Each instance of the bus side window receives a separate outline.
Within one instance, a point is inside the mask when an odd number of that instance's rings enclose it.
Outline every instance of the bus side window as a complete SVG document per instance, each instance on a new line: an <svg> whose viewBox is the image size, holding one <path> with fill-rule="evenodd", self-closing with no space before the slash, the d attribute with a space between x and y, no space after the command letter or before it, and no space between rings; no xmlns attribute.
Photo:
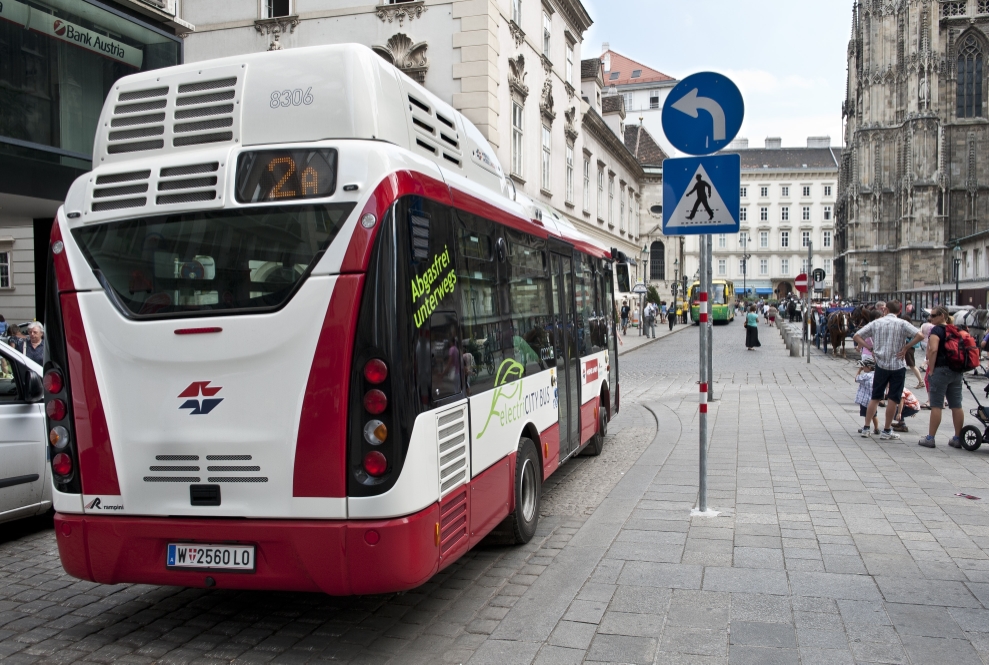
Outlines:
<svg viewBox="0 0 989 665"><path fill-rule="evenodd" d="M461 383L463 360L463 353L456 313L451 311L433 312L429 320L431 342L430 355L431 377L431 396L433 401L438 401L457 394L461 391Z"/></svg>
<svg viewBox="0 0 989 665"><path fill-rule="evenodd" d="M574 253L574 282L577 320L576 324L578 355L583 356L591 353L593 343L592 322L594 309L593 296L593 276L590 269L590 259L580 254Z"/></svg>
<svg viewBox="0 0 989 665"><path fill-rule="evenodd" d="M551 287L548 271L548 259L542 242L521 233L508 232L508 261L502 265L507 271L507 281L512 328L508 333L506 341L514 350L514 360L525 367L525 376L556 366L553 342L546 330L552 321L550 306Z"/></svg>

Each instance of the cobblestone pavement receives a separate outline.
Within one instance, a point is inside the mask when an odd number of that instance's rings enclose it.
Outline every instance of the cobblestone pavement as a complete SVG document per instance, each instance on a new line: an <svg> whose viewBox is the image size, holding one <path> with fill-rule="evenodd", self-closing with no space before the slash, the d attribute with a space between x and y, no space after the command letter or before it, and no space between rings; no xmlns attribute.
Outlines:
<svg viewBox="0 0 989 665"><path fill-rule="evenodd" d="M316 661L421 663L989 663L989 491L989 453L915 446L927 414L917 415L903 444L859 438L852 363L815 354L809 367L804 359L788 357L777 331L763 327L761 350L744 352L740 324L715 328L715 392L709 462L709 503L722 514L715 518L688 517L697 492L696 327L621 355L623 406L600 458L581 458L563 467L545 486L538 537L524 547L501 545L493 537L422 587L400 595L334 599L315 594L253 593L130 585L102 586L73 580L61 573L50 528L34 523L0 528L0 659L11 662L305 662ZM982 502L955 497L956 491L986 497Z"/></svg>

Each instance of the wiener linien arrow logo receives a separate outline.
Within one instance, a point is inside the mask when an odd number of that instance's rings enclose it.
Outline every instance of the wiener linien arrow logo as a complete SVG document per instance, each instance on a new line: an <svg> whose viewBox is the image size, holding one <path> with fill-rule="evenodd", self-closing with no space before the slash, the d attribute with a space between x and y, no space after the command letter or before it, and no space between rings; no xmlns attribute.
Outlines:
<svg viewBox="0 0 989 665"><path fill-rule="evenodd" d="M713 99L698 96L699 89L695 88L671 105L673 108L693 118L698 118L700 109L712 115L713 133L712 137L714 141L721 141L725 140L726 131L725 126L725 114L720 104Z"/></svg>

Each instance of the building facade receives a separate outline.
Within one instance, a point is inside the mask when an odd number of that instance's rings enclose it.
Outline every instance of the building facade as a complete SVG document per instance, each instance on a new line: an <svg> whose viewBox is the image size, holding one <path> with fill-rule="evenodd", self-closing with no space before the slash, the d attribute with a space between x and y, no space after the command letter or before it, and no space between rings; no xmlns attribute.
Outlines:
<svg viewBox="0 0 989 665"><path fill-rule="evenodd" d="M345 42L363 43L460 111L475 124L493 146L504 169L526 195L557 210L583 232L633 258L638 252L641 167L623 144L625 109L605 95L599 58L581 61L583 37L592 20L579 0L414 0L410 2L331 0L184 0L180 14L197 28L186 40L186 60L191 62L243 53Z"/></svg>
<svg viewBox="0 0 989 665"><path fill-rule="evenodd" d="M54 215L73 181L91 169L94 138L103 103L117 78L133 73L182 63L182 42L179 36L194 28L175 16L174 0L30 0L4 0L0 5L0 168L0 302L0 313L10 322L18 323L42 317L48 241Z"/></svg>
<svg viewBox="0 0 989 665"><path fill-rule="evenodd" d="M737 139L730 147L718 154L738 154L741 159L740 230L739 234L720 234L713 237L712 267L714 279L732 280L739 295L746 289L749 297L784 298L794 291L794 277L817 268L824 269L826 276L821 296L828 297L833 293L835 234L835 208L838 191L839 150L831 148L828 137L810 137L805 148L782 148L780 138L768 138L764 148L748 148L747 139ZM688 285L699 278L699 236L687 236L684 245L685 277ZM808 244L812 244L812 262L808 265Z"/></svg>
<svg viewBox="0 0 989 665"><path fill-rule="evenodd" d="M647 130L666 155L675 156L679 153L666 138L662 125L662 111L668 94L678 82L676 79L625 56L611 49L609 42L602 45L605 84L610 92L619 94L623 97L627 114L631 122L637 122Z"/></svg>
<svg viewBox="0 0 989 665"><path fill-rule="evenodd" d="M989 106L985 64L989 54L989 3L985 0L903 0L893 3L863 0L853 4L851 39L848 46L847 95L842 108L845 125L845 149L842 155L836 233L838 292L849 295L937 289L954 282L955 247L968 256L960 264L962 280L986 279L983 236L989 229Z"/></svg>

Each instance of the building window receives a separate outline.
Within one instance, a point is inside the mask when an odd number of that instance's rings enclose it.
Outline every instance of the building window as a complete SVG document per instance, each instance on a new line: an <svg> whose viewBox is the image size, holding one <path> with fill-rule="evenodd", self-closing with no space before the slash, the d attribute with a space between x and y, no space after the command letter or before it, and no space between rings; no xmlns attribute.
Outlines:
<svg viewBox="0 0 989 665"><path fill-rule="evenodd" d="M782 206L780 210L781 210L781 221L789 221L789 207L787 206Z"/></svg>
<svg viewBox="0 0 989 665"><path fill-rule="evenodd" d="M983 116L983 52L979 42L974 35L970 34L959 47L957 65L956 117L960 118L979 117Z"/></svg>
<svg viewBox="0 0 989 665"><path fill-rule="evenodd" d="M726 234L719 234L718 239L718 249L726 249L727 239Z"/></svg>
<svg viewBox="0 0 989 665"><path fill-rule="evenodd" d="M824 266L825 274L829 277L832 273L832 259L824 259Z"/></svg>
<svg viewBox="0 0 989 665"><path fill-rule="evenodd" d="M759 247L763 249L769 249L769 231L760 231L759 240Z"/></svg>
<svg viewBox="0 0 989 665"><path fill-rule="evenodd" d="M805 197L809 197L811 194L811 187L809 186L803 186L802 189L802 196Z"/></svg>
<svg viewBox="0 0 989 665"><path fill-rule="evenodd" d="M566 68L565 72L566 78L566 83L573 85L573 73L574 49L572 45L568 44L566 48Z"/></svg>
<svg viewBox="0 0 989 665"><path fill-rule="evenodd" d="M807 259L802 259L801 262L801 273L803 274L807 274L808 272L808 263Z"/></svg>
<svg viewBox="0 0 989 665"><path fill-rule="evenodd" d="M811 208L808 206L802 206L802 221L810 221L811 215Z"/></svg>
<svg viewBox="0 0 989 665"><path fill-rule="evenodd" d="M651 280L665 280L665 246L663 242L659 241L655 241L650 246L650 264L649 271Z"/></svg>
<svg viewBox="0 0 989 665"><path fill-rule="evenodd" d="M739 209L739 220L745 222L743 221L747 221L747 208L743 207Z"/></svg>
<svg viewBox="0 0 989 665"><path fill-rule="evenodd" d="M723 276L727 275L727 260L722 258L718 260L718 275Z"/></svg>
<svg viewBox="0 0 989 665"><path fill-rule="evenodd" d="M801 235L802 239L801 246L806 248L810 245L811 237L811 231L802 231Z"/></svg>
<svg viewBox="0 0 989 665"><path fill-rule="evenodd" d="M749 243L748 233L744 232L740 232L738 236L739 247L746 250Z"/></svg>
<svg viewBox="0 0 989 665"><path fill-rule="evenodd" d="M544 12L543 15L543 55L550 59L551 51L551 40L552 24L550 16Z"/></svg>
<svg viewBox="0 0 989 665"><path fill-rule="evenodd" d="M768 259L762 258L759 262L759 274L763 276L768 275Z"/></svg>
<svg viewBox="0 0 989 665"><path fill-rule="evenodd" d="M832 248L832 231L826 230L823 234L823 248Z"/></svg>
<svg viewBox="0 0 989 665"><path fill-rule="evenodd" d="M541 184L542 190L551 191L551 129L543 124L542 129L542 163Z"/></svg>
<svg viewBox="0 0 989 665"><path fill-rule="evenodd" d="M589 200L590 178L590 160L585 157L583 161L583 191L582 195L583 209L585 212L589 212Z"/></svg>
<svg viewBox="0 0 989 665"><path fill-rule="evenodd" d="M826 222L832 219L832 206L824 206L824 213L823 218Z"/></svg>
<svg viewBox="0 0 989 665"><path fill-rule="evenodd" d="M625 110L628 112L633 108L633 93L628 93L622 93L621 97L622 95Z"/></svg>
<svg viewBox="0 0 989 665"><path fill-rule="evenodd" d="M789 267L789 259L781 259L780 263L780 267L781 275L785 276L789 276L790 272Z"/></svg>
<svg viewBox="0 0 989 665"><path fill-rule="evenodd" d="M746 270L745 259L740 259L739 262L739 267L738 271L739 275L744 275L746 274Z"/></svg>
<svg viewBox="0 0 989 665"><path fill-rule="evenodd" d="M634 214L635 206L634 192L630 186L627 191L628 199L628 222L629 220L628 228L630 235L637 235L637 226L635 222L635 216Z"/></svg>
<svg viewBox="0 0 989 665"><path fill-rule="evenodd" d="M574 176L574 153L573 146L567 144L565 158L566 156L566 191L565 200L570 203L573 203Z"/></svg>
<svg viewBox="0 0 989 665"><path fill-rule="evenodd" d="M660 105L660 100L659 91L651 91L649 95L649 108L652 110L659 109Z"/></svg>
<svg viewBox="0 0 989 665"><path fill-rule="evenodd" d="M740 189L740 197L743 198L747 198L747 186L742 186Z"/></svg>
<svg viewBox="0 0 989 665"><path fill-rule="evenodd" d="M768 197L768 186L761 186L760 189L760 198L764 198Z"/></svg>
<svg viewBox="0 0 989 665"><path fill-rule="evenodd" d="M781 186L781 196L784 197L789 197L789 186L785 185Z"/></svg>
<svg viewBox="0 0 989 665"><path fill-rule="evenodd" d="M0 288L11 288L11 251L0 252Z"/></svg>
<svg viewBox="0 0 989 665"><path fill-rule="evenodd" d="M520 177L523 177L523 147L524 143L523 124L523 107L516 101L512 101L512 133L511 156L511 167L512 173Z"/></svg>
<svg viewBox="0 0 989 665"><path fill-rule="evenodd" d="M760 207L760 221L768 221L768 207Z"/></svg>
<svg viewBox="0 0 989 665"><path fill-rule="evenodd" d="M825 185L823 189L824 189L824 196L829 198L832 194L832 186L830 185Z"/></svg>
<svg viewBox="0 0 989 665"><path fill-rule="evenodd" d="M626 209L625 202L625 185L620 183L619 196L619 230L624 233L626 230L626 220L625 213Z"/></svg>
<svg viewBox="0 0 989 665"><path fill-rule="evenodd" d="M266 10L267 13L266 18L273 18L289 16L290 14L290 0L265 0Z"/></svg>
<svg viewBox="0 0 989 665"><path fill-rule="evenodd" d="M608 185L608 223L610 227L614 226L614 177L610 177Z"/></svg>
<svg viewBox="0 0 989 665"><path fill-rule="evenodd" d="M597 217L602 220L605 218L603 207L605 199L604 196L604 184L605 176L603 167L599 167L597 179Z"/></svg>
<svg viewBox="0 0 989 665"><path fill-rule="evenodd" d="M521 26L522 0L512 0L512 20L517 24L515 25Z"/></svg>
<svg viewBox="0 0 989 665"><path fill-rule="evenodd" d="M789 231L780 231L780 248L789 248Z"/></svg>

